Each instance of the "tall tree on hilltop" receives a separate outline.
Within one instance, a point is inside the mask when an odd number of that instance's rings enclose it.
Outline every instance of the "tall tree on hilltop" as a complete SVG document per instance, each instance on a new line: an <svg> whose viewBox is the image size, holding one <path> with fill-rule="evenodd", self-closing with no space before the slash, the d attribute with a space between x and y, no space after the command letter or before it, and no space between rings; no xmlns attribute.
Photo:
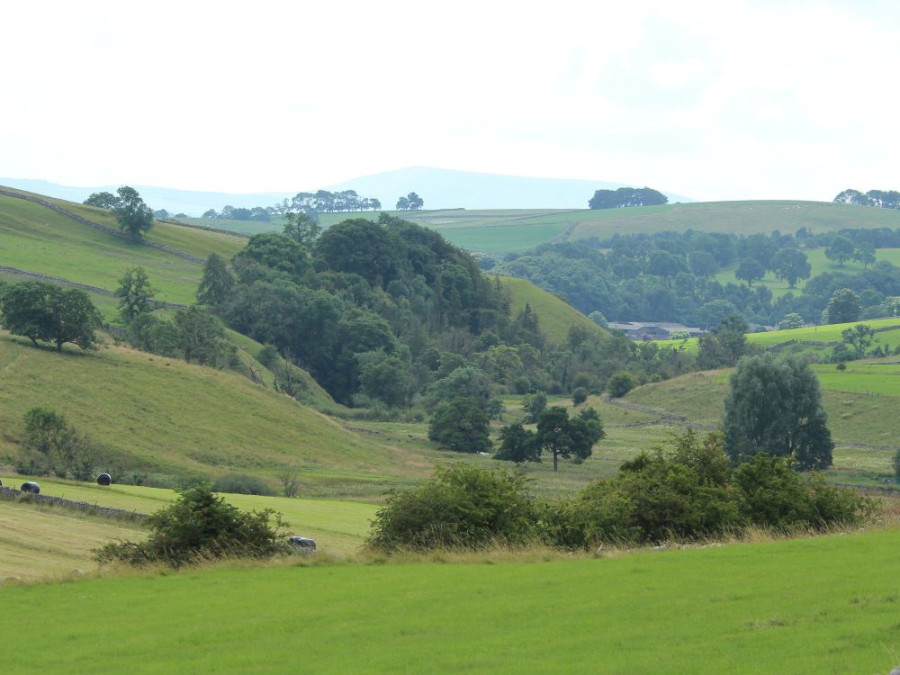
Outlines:
<svg viewBox="0 0 900 675"><path fill-rule="evenodd" d="M130 235L135 241L139 241L146 232L150 230L153 224L153 212L144 202L136 190L128 186L122 186L117 191L118 198L114 210L120 229Z"/></svg>

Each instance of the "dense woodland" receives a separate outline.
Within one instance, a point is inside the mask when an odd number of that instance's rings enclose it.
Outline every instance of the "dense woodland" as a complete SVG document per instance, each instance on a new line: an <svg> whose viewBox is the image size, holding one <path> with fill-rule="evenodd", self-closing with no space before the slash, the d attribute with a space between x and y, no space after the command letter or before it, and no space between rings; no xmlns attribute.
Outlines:
<svg viewBox="0 0 900 675"><path fill-rule="evenodd" d="M509 254L500 260L482 259L482 266L494 272L525 278L563 297L587 315L597 311L608 320L674 321L710 328L715 326L725 317L737 313L752 323L773 325L794 312L807 322L821 322L829 301L839 289L849 289L858 296L859 308L857 315L845 320L895 315L897 303L893 299L900 294L900 270L889 262L877 260L877 248L900 247L900 229L844 230L834 233L813 234L803 227L794 234L771 233L746 236L691 231L628 235L544 245L523 253ZM806 249L825 247L826 256L842 265L851 258L865 264L863 272L827 272L811 278ZM795 287L803 279L803 287L776 299L768 288L753 284L769 270ZM737 283L722 283L713 278L718 272L737 264Z"/></svg>

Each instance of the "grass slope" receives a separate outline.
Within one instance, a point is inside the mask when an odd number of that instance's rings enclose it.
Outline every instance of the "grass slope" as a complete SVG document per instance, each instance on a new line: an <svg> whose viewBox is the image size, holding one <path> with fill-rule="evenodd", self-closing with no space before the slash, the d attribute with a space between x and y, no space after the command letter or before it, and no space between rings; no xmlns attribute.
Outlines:
<svg viewBox="0 0 900 675"><path fill-rule="evenodd" d="M189 304L195 301L195 292L202 274L202 265L159 249L139 245L82 224L39 204L0 194L0 253L4 265L98 287L111 291L117 289L119 279L128 268L143 266L157 291L156 298L167 302ZM201 258L215 252L227 258L231 257L245 245L246 240L240 237L157 222L147 238ZM106 226L116 228L115 218L107 211L59 201L60 206Z"/></svg>
<svg viewBox="0 0 900 675"><path fill-rule="evenodd" d="M900 659L895 562L900 530L667 552L612 558L529 563L282 567L258 569L229 568L156 576L137 576L4 589L0 630L8 644L28 645L28 649L7 650L3 658L5 672L70 672L74 664L89 664L92 672L295 672L299 669L325 673L362 672L700 673L817 672L887 673Z"/></svg>
<svg viewBox="0 0 900 675"><path fill-rule="evenodd" d="M870 478L887 478L892 474L891 457L899 446L896 439L900 436L900 421L895 413L900 406L900 365L883 362L879 364L861 365L851 363L845 372L839 372L832 366L814 366L820 378L824 404L829 417L829 424L836 447L834 454L835 475L840 476L842 472L861 472ZM642 386L630 392L626 398L627 402L678 414L702 428L715 429L721 423L728 386L729 371L710 371L690 374L664 382Z"/></svg>
<svg viewBox="0 0 900 675"><path fill-rule="evenodd" d="M498 277L503 288L509 294L512 317L516 316L525 309L526 304L530 305L533 312L537 315L539 328L550 341L556 344L564 343L572 326L580 326L591 332L606 334L606 332L586 316L558 296L540 288L528 280L510 277Z"/></svg>
<svg viewBox="0 0 900 675"><path fill-rule="evenodd" d="M402 478L426 473L431 461L382 441L375 435L350 432L338 422L238 375L121 348L107 347L96 353L80 354L73 350L58 354L4 336L0 339L0 455L14 455L22 430L22 416L30 407L45 406L65 414L71 423L84 432L122 464L165 474L213 476L228 472L257 473L272 479L283 470L300 470L304 482L326 492L333 485L370 485L376 492Z"/></svg>
<svg viewBox="0 0 900 675"><path fill-rule="evenodd" d="M850 206L824 202L788 201L736 201L732 202L708 202L636 208L595 210L427 211L402 214L407 218L436 229L454 244L470 250L493 253L522 250L553 241L574 241L594 237L604 238L616 234L645 233L693 230L708 232L727 232L738 234L768 233L776 230L792 233L803 226L813 232L833 231L845 228L900 228L900 212L893 210Z"/></svg>

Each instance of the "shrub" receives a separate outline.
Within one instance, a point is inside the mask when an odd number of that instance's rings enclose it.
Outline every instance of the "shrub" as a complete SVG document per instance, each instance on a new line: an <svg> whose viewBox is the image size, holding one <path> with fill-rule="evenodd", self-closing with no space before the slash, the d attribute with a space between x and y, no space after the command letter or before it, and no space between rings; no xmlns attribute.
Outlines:
<svg viewBox="0 0 900 675"><path fill-rule="evenodd" d="M537 535L538 507L526 494L527 481L521 473L482 469L463 463L437 467L431 479L419 487L389 494L386 504L377 513L367 546L387 551L402 549L423 550L441 548L481 549L496 544L519 546L534 540Z"/></svg>
<svg viewBox="0 0 900 675"><path fill-rule="evenodd" d="M577 406L583 403L587 400L588 394L588 390L582 387L574 389L572 396L573 405Z"/></svg>
<svg viewBox="0 0 900 675"><path fill-rule="evenodd" d="M227 474L216 479L211 486L212 492L219 492L240 494L271 496L275 493L263 480L255 476L240 474Z"/></svg>
<svg viewBox="0 0 900 675"><path fill-rule="evenodd" d="M620 371L612 375L607 382L606 388L610 397L619 398L625 395L633 389L638 384L632 374L624 371Z"/></svg>
<svg viewBox="0 0 900 675"><path fill-rule="evenodd" d="M489 435L489 417L475 399L467 397L459 397L439 404L433 414L429 424L428 435L429 439L438 443L441 447L461 452L473 453L490 451L492 447Z"/></svg>
<svg viewBox="0 0 900 675"><path fill-rule="evenodd" d="M205 484L180 491L180 498L173 504L151 515L147 522L152 532L145 542L114 542L94 551L95 557L101 563L123 561L134 565L161 562L177 567L213 558L234 557L267 558L288 550L286 538L279 531L283 524L281 517L269 509L259 512L243 512L228 504Z"/></svg>
<svg viewBox="0 0 900 675"><path fill-rule="evenodd" d="M773 457L763 453L755 456L735 469L733 473L733 481L738 494L742 517L750 524L782 530L801 527L820 530L834 524L853 524L861 521L872 511L872 501L854 492L825 485L822 475L805 476L792 470L790 458Z"/></svg>

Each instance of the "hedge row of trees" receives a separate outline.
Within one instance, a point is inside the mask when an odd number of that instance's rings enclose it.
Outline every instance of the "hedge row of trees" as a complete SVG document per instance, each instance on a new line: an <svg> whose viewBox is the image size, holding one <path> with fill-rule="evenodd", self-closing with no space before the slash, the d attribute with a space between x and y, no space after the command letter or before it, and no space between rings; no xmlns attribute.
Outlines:
<svg viewBox="0 0 900 675"><path fill-rule="evenodd" d="M545 500L529 494L529 482L521 472L482 469L465 463L436 468L433 478L419 487L391 493L378 513L367 545L386 552L443 548L482 549L500 545L515 547L538 544L567 549L591 549L605 545L626 546L663 543L670 540L691 541L738 535L750 526L780 531L817 530L860 522L872 513L873 503L855 492L826 485L820 475L804 475L792 470L790 460L761 453L733 466L723 450L723 438L713 433L701 439L690 429L676 438L668 449L657 448L623 464L614 478L594 482L568 500Z"/></svg>

